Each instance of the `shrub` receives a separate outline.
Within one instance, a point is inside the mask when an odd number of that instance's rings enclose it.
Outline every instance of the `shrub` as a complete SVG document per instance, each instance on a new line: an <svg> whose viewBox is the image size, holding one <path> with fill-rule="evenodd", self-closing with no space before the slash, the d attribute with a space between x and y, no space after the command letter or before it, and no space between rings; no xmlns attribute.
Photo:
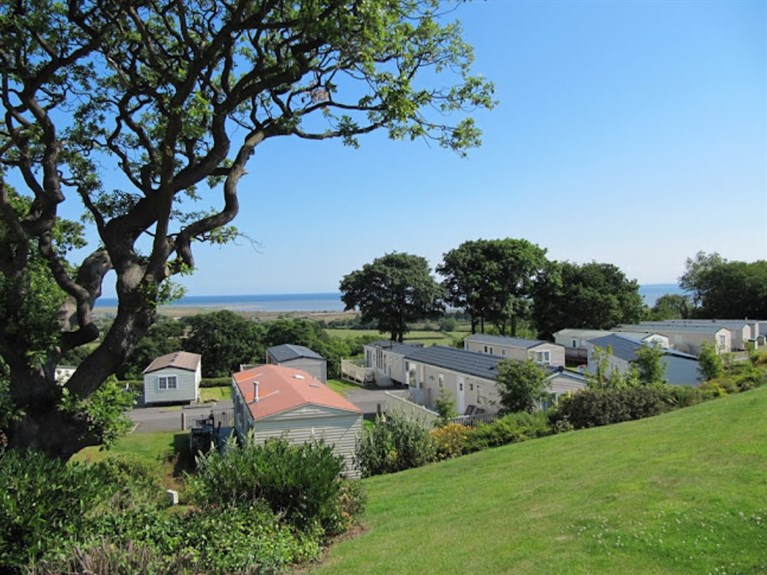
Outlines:
<svg viewBox="0 0 767 575"><path fill-rule="evenodd" d="M386 415L378 416L371 427L366 428L357 451L357 459L364 476L370 476L395 472L424 465L434 460L435 456L434 446L429 432L418 422L409 419L401 414L395 412Z"/></svg>
<svg viewBox="0 0 767 575"><path fill-rule="evenodd" d="M458 414L455 408L455 403L452 394L442 387L436 400L435 405L436 412L439 414L439 423L443 425L447 424L450 420L458 415Z"/></svg>
<svg viewBox="0 0 767 575"><path fill-rule="evenodd" d="M460 424L454 423L449 423L430 432L433 441L437 459L443 460L459 456L465 453L467 437L470 428Z"/></svg>
<svg viewBox="0 0 767 575"><path fill-rule="evenodd" d="M223 505L264 500L275 513L284 515L287 521L299 529L307 529L317 521L325 529L332 528L342 481L340 475L344 468L343 459L333 453L332 447L320 441L293 446L286 438L274 439L260 445L255 443L251 435L240 448L232 440L222 455L216 449L198 458L196 473L188 479L192 499L199 504Z"/></svg>
<svg viewBox="0 0 767 575"><path fill-rule="evenodd" d="M585 389L564 398L560 401L556 413L552 416L553 421L566 418L576 429L605 425L657 415L666 411L670 408L667 402L667 390L660 386L635 386L618 389Z"/></svg>
<svg viewBox="0 0 767 575"><path fill-rule="evenodd" d="M132 516L138 508L151 508L160 502L161 492L154 476L145 466L129 460L109 460L91 465L76 463L64 463L34 452L21 453L14 449L0 454L0 572L16 570L37 563L44 555L53 553L68 554L74 544L98 533L103 524L109 523L104 517Z"/></svg>
<svg viewBox="0 0 767 575"><path fill-rule="evenodd" d="M706 399L705 393L698 387L692 386L685 386L671 385L666 388L666 403L673 408L680 408L687 407L701 403Z"/></svg>
<svg viewBox="0 0 767 575"><path fill-rule="evenodd" d="M467 433L466 452L472 452L549 435L551 431L547 417L544 412L539 411L534 413L522 412L509 414L493 422L478 426Z"/></svg>
<svg viewBox="0 0 767 575"><path fill-rule="evenodd" d="M210 377L208 378L202 378L200 384L200 388L207 388L218 387L231 386L232 382L232 377Z"/></svg>

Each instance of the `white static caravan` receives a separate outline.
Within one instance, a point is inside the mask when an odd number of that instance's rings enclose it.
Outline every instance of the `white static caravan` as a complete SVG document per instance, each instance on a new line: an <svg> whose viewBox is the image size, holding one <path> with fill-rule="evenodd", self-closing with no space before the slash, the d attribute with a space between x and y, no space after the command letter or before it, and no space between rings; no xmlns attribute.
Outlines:
<svg viewBox="0 0 767 575"><path fill-rule="evenodd" d="M144 405L167 403L185 403L197 401L199 397L199 387L201 379L201 356L194 353L179 351L156 358L143 372L144 386Z"/></svg>

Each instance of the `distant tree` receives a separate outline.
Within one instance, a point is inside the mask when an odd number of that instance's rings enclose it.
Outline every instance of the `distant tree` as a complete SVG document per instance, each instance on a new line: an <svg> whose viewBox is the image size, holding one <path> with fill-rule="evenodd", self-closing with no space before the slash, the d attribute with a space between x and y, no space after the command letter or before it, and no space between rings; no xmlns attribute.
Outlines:
<svg viewBox="0 0 767 575"><path fill-rule="evenodd" d="M650 316L652 320L678 319L686 319L691 318L694 310L694 304L689 296L680 294L666 294L657 299L650 312Z"/></svg>
<svg viewBox="0 0 767 575"><path fill-rule="evenodd" d="M202 369L204 377L226 377L239 370L240 363L263 363L265 355L263 328L257 323L229 310L223 310L215 312L195 315L182 319L183 323L189 327L189 335L184 343L184 350L202 355Z"/></svg>
<svg viewBox="0 0 767 575"><path fill-rule="evenodd" d="M539 337L550 340L555 332L565 328L600 329L609 329L620 323L635 323L642 317L644 307L637 282L626 278L623 272L614 265L594 262L581 265L565 262L550 262L538 277L533 290L533 319Z"/></svg>
<svg viewBox="0 0 767 575"><path fill-rule="evenodd" d="M642 385L646 386L663 384L666 380L665 375L665 365L662 361L664 354L663 348L656 344L640 345L636 352L636 359L632 362L637 371L638 382Z"/></svg>
<svg viewBox="0 0 767 575"><path fill-rule="evenodd" d="M704 343L701 348L701 351L698 358L698 370L702 377L707 381L721 377L724 371L724 362L721 355L717 353L715 346L709 343Z"/></svg>
<svg viewBox="0 0 767 575"><path fill-rule="evenodd" d="M355 147L360 136L379 130L395 140L424 139L460 153L479 144L480 132L466 111L493 107L493 84L471 73L472 49L462 38L460 24L448 20L440 0L262 1L140 0L61 1L17 0L0 2L0 310L4 324L0 332L0 354L10 370L10 398L18 415L6 433L10 448L37 449L62 459L101 440L83 415L62 402L68 394L84 402L97 391L137 345L157 317L157 306L176 293L169 279L195 269L194 245L227 243L238 233L230 225L239 211L238 188L250 157L264 144L277 138L336 140ZM80 262L70 262L61 214L75 209L93 226L92 242ZM120 305L108 331L102 338L91 311L111 271ZM71 349L96 343L63 388L55 383L55 366ZM262 188L257 173L250 188Z"/></svg>
<svg viewBox="0 0 767 575"><path fill-rule="evenodd" d="M547 373L545 369L531 360L527 360L523 362L511 359L507 359L499 362L498 367L497 383L501 398L501 403L504 412L518 412L522 411L533 412L538 408L540 401L546 397L546 381Z"/></svg>
<svg viewBox="0 0 767 575"><path fill-rule="evenodd" d="M495 240L477 240L464 242L458 247L444 254L443 263L435 270L445 278L442 284L447 293L446 300L453 307L465 309L471 318L472 333L476 333L477 325L484 334L486 321L491 321L504 336L509 326L513 335L517 335L517 323L519 318L526 318L529 314L533 282L546 263L546 250L525 240L507 238Z"/></svg>
<svg viewBox="0 0 767 575"><path fill-rule="evenodd" d="M687 259L685 272L680 279L680 286L691 294L696 306L695 313L696 317L726 319L767 317L767 260L760 260L753 262L727 261L716 253L710 255L700 251L694 259Z"/></svg>
<svg viewBox="0 0 767 575"><path fill-rule="evenodd" d="M424 258L406 253L395 252L376 259L370 264L365 264L361 270L357 270L343 277L340 284L341 298L345 305L345 310L358 309L363 322L375 321L379 332L388 333L393 341L402 342L409 323L420 320L439 318L444 310L442 301L443 291L430 274L428 263Z"/></svg>

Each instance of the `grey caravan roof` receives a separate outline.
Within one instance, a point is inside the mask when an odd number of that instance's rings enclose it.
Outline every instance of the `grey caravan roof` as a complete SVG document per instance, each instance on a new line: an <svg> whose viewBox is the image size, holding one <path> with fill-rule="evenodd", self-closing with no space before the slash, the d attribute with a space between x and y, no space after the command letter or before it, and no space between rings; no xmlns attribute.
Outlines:
<svg viewBox="0 0 767 575"><path fill-rule="evenodd" d="M668 332L677 333L709 333L713 334L725 328L717 325L703 325L699 326L683 325L621 325L613 329L617 331L628 331L639 332L656 333L662 335Z"/></svg>
<svg viewBox="0 0 767 575"><path fill-rule="evenodd" d="M610 346L613 355L626 361L631 362L637 358L636 354L636 350L640 348L643 344L637 341L616 335L610 335L590 340L591 344L605 350Z"/></svg>
<svg viewBox="0 0 767 575"><path fill-rule="evenodd" d="M497 364L505 358L455 348L440 346L433 346L426 348L422 348L407 354L406 358L413 361L447 369L459 373L476 376L490 380L495 380L498 373Z"/></svg>
<svg viewBox="0 0 767 575"><path fill-rule="evenodd" d="M505 345L524 349L528 349L548 342L540 340L533 340L504 336L500 336L484 334L472 334L465 339L468 340L480 343L494 344L501 345Z"/></svg>
<svg viewBox="0 0 767 575"><path fill-rule="evenodd" d="M324 358L317 353L306 347L298 345L288 344L281 344L267 349L267 353L278 362L282 362L300 358L307 358L323 360Z"/></svg>
<svg viewBox="0 0 767 575"><path fill-rule="evenodd" d="M688 319L686 320L671 320L643 321L639 324L653 327L658 326L690 326L694 327L705 326L716 326L728 329L741 330L745 327L753 325L756 321L736 320L715 320L717 319L693 320Z"/></svg>

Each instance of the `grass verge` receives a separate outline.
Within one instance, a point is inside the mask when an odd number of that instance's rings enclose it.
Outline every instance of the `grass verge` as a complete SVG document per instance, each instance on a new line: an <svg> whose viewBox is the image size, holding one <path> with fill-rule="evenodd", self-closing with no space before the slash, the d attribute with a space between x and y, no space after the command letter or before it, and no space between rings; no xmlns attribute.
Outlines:
<svg viewBox="0 0 767 575"><path fill-rule="evenodd" d="M231 399L231 385L226 386L212 387L200 387L200 402L226 400Z"/></svg>
<svg viewBox="0 0 767 575"><path fill-rule="evenodd" d="M368 495L367 528L361 537L337 543L313 574L491 574L512 573L516 575L563 573L574 574L762 574L767 572L767 448L767 387L649 419L565 434L491 450L410 471L366 480Z"/></svg>
<svg viewBox="0 0 767 575"><path fill-rule="evenodd" d="M71 460L78 461L95 462L110 457L127 457L135 459L157 470L158 475L166 489L183 490L182 476L185 471L190 471L193 466L193 461L189 451L189 432L170 431L168 432L131 433L120 439L112 448L107 450L96 447L87 447L76 454Z"/></svg>

